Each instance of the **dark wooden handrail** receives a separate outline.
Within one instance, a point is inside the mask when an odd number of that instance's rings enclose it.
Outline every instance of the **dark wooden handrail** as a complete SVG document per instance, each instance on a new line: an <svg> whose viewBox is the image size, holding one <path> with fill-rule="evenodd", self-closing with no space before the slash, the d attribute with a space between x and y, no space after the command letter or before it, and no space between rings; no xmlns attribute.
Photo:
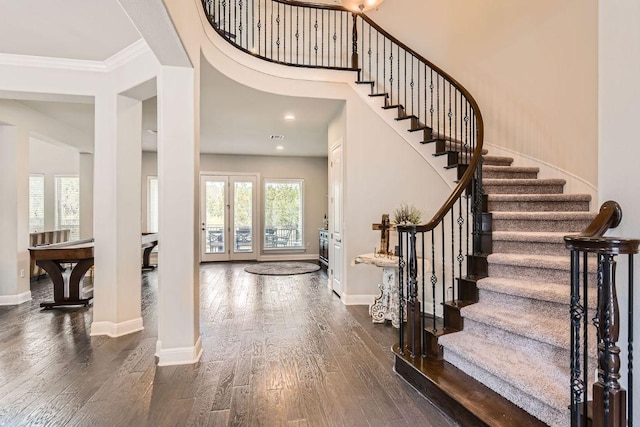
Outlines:
<svg viewBox="0 0 640 427"><path fill-rule="evenodd" d="M272 1L293 6L318 9L334 10L344 12L351 12L340 5L319 4L319 3L304 2L293 0L272 0Z"/></svg>
<svg viewBox="0 0 640 427"><path fill-rule="evenodd" d="M466 88L447 73L390 34L367 16L363 14L358 15L381 34L425 64L440 75L462 93L473 109L477 127L477 140L475 149L468 167L451 194L429 222L417 226L404 229L405 225L399 225L398 230L408 232L412 230L419 232L424 232L434 230L442 221L445 216L460 197L463 192L469 185L477 168L482 154L484 131L484 125L482 115L479 107L476 101Z"/></svg>
<svg viewBox="0 0 640 427"><path fill-rule="evenodd" d="M566 248L572 250L613 254L633 254L638 253L638 241L634 239L623 239L616 237L603 237L608 230L616 227L620 224L622 217L622 210L618 203L614 201L606 201L602 205L598 214L582 232L576 235L569 235L564 237Z"/></svg>

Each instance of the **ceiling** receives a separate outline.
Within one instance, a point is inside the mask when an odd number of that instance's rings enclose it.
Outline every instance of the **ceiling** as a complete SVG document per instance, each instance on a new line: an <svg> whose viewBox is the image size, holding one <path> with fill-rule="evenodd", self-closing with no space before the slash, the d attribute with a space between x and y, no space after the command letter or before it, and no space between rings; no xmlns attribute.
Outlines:
<svg viewBox="0 0 640 427"><path fill-rule="evenodd" d="M201 152L208 153L254 155L327 156L327 128L329 121L337 112L343 101L282 96L259 91L244 86L224 76L204 61L201 73ZM140 39L140 35L116 0L57 0L47 2L28 0L0 0L0 53L99 61L103 61ZM89 103L25 100L19 102L39 112L62 122L84 133L92 140L94 132L94 105ZM157 137L146 129L156 130L157 110L155 97L143 102L142 144L145 151L156 151ZM295 114L295 120L284 120L285 113ZM283 135L284 140L271 140L270 135ZM75 147L82 151L93 151L87 147ZM279 145L283 146L282 151L275 148Z"/></svg>

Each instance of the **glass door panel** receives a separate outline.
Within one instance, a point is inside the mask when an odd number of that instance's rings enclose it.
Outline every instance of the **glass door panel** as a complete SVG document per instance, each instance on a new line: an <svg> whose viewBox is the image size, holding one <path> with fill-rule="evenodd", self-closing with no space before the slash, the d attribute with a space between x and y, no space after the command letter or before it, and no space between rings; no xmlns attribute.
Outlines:
<svg viewBox="0 0 640 427"><path fill-rule="evenodd" d="M224 176L203 176L201 181L202 201L201 215L202 243L202 261L212 261L228 259L227 248L227 227L228 196L227 192L228 184L228 178Z"/></svg>
<svg viewBox="0 0 640 427"><path fill-rule="evenodd" d="M255 236L255 231L257 227L256 191L257 175L241 175L235 176L211 174L201 176L201 244L202 250L201 261L256 260L258 251Z"/></svg>
<svg viewBox="0 0 640 427"><path fill-rule="evenodd" d="M234 253L250 253L254 251L253 214L253 182L242 180L234 180L233 190L234 194L233 209L234 224L233 228L234 232Z"/></svg>

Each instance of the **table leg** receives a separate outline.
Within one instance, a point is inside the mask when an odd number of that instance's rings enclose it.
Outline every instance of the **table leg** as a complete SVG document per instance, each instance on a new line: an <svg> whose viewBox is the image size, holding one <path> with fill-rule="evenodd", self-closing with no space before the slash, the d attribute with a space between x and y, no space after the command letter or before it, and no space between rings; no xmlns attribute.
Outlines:
<svg viewBox="0 0 640 427"><path fill-rule="evenodd" d="M151 253L156 246L157 246L157 241L156 243L152 243L151 246L145 247L143 253L143 261L142 270L152 270L156 268L156 265L154 265L150 264L150 257Z"/></svg>
<svg viewBox="0 0 640 427"><path fill-rule="evenodd" d="M396 277L397 267L383 267L383 278L381 284L379 284L380 294L370 307L370 313L373 323L382 323L386 320L390 320L395 328L399 328L399 302L398 287ZM406 321L406 314L404 318Z"/></svg>

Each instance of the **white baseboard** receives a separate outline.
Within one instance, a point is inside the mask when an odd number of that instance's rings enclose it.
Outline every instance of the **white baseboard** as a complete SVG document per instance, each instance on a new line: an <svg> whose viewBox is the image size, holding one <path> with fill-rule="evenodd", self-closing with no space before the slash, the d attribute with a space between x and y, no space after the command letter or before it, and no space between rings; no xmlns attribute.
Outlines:
<svg viewBox="0 0 640 427"><path fill-rule="evenodd" d="M373 304L375 299L378 295L349 295L343 292L341 296L341 300L344 305L366 305L368 306Z"/></svg>
<svg viewBox="0 0 640 427"><path fill-rule="evenodd" d="M142 317L119 323L105 321L97 322L92 322L90 336L97 336L106 335L113 338L130 334L144 329Z"/></svg>
<svg viewBox="0 0 640 427"><path fill-rule="evenodd" d="M162 349L162 344L160 340L157 341L156 346L156 355L158 358L157 366L165 366L176 365L193 364L198 362L203 351L200 336L195 345L191 347L167 348Z"/></svg>
<svg viewBox="0 0 640 427"><path fill-rule="evenodd" d="M12 295L4 295L0 296L0 306L14 305L18 305L31 300L31 291L27 291L20 294Z"/></svg>
<svg viewBox="0 0 640 427"><path fill-rule="evenodd" d="M266 254L258 256L258 261L306 261L310 260L314 261L318 261L319 254L289 253L281 253L277 254Z"/></svg>

